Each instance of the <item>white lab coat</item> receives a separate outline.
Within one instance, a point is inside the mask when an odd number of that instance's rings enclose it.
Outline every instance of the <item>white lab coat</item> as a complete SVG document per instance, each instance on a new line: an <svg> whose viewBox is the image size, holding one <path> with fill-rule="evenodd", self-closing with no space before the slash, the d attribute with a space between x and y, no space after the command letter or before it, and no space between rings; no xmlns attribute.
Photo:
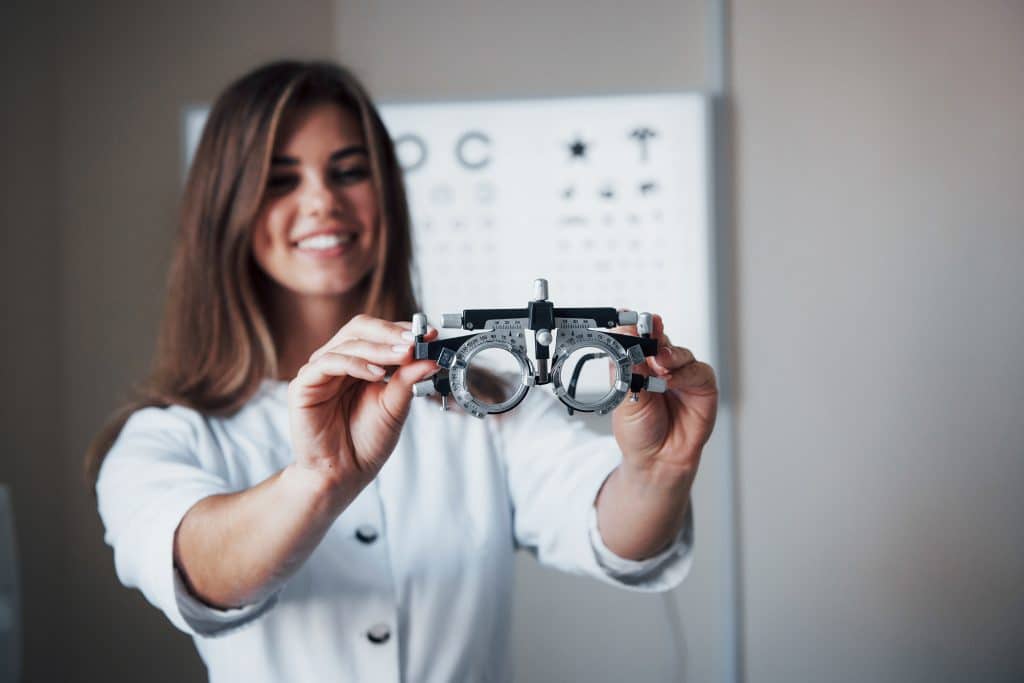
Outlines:
<svg viewBox="0 0 1024 683"><path fill-rule="evenodd" d="M431 681L510 681L509 635L515 548L530 548L543 564L636 590L668 590L683 580L691 563L692 517L675 544L655 558L636 563L616 556L602 544L593 507L594 495L621 458L613 438L595 436L567 414L545 388L535 388L515 412L479 420L457 409L442 414L432 401L415 400L395 451L375 479L341 515L303 566L275 594L257 604L229 610L212 609L189 594L172 564L173 533L187 510L207 495L246 490L293 462L287 422L286 383L267 381L244 408L229 418L211 418L181 407L143 409L131 417L102 465L97 484L99 508L121 583L138 589L180 629L192 636L214 682Z"/></svg>

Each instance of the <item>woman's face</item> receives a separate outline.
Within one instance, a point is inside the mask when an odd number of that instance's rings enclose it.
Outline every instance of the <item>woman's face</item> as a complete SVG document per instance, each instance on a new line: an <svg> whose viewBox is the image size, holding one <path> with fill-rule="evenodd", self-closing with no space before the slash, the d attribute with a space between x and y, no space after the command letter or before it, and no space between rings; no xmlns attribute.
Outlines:
<svg viewBox="0 0 1024 683"><path fill-rule="evenodd" d="M375 261L374 249L379 218L375 190L370 174L368 152L360 125L352 114L336 104L320 104L294 111L283 119L274 146L267 185L254 228L252 244L255 259L261 268L282 287L298 295L316 296L345 294L353 289L371 270Z"/></svg>

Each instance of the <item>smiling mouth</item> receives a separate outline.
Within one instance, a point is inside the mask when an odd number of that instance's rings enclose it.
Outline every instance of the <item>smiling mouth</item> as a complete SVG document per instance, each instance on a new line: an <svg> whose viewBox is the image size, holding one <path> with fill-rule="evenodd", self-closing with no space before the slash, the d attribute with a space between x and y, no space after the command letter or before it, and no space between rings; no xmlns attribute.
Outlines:
<svg viewBox="0 0 1024 683"><path fill-rule="evenodd" d="M342 234L324 234L312 236L295 243L295 247L301 250L319 252L327 251L348 245L356 241L356 233L344 233Z"/></svg>

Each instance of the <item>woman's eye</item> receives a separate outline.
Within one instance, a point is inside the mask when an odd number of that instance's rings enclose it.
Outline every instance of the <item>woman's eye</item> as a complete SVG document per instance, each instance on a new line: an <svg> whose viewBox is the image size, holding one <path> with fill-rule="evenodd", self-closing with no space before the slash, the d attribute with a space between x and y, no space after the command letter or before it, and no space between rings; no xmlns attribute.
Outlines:
<svg viewBox="0 0 1024 683"><path fill-rule="evenodd" d="M267 190L273 193L279 193L288 191L294 188L298 183L298 177L291 175L283 176L269 176L267 183Z"/></svg>
<svg viewBox="0 0 1024 683"><path fill-rule="evenodd" d="M332 169L329 175L331 180L340 184L353 184L369 178L369 169L364 167L355 167L348 169Z"/></svg>

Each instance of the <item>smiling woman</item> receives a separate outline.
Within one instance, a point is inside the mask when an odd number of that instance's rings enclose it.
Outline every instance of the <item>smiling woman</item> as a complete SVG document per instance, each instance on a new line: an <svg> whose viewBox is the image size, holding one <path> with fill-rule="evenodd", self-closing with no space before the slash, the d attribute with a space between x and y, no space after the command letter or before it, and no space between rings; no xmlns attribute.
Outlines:
<svg viewBox="0 0 1024 683"><path fill-rule="evenodd" d="M280 348L288 335L305 328L289 325L292 317L314 312L288 308L289 293L343 290L353 296L329 301L307 300L313 308L350 303L348 315L358 311L391 320L408 320L417 309L411 278L411 243L408 213L400 171L391 140L363 85L347 70L336 64L284 61L265 65L231 84L217 100L204 127L186 183L176 249L168 277L167 297L152 374L140 389L138 398L119 410L92 443L86 457L86 474L93 482L104 456L132 412L148 406L184 405L210 414L229 415L241 408L267 377L292 377L297 367L290 348ZM335 264L317 268L308 250L301 254L295 239L319 231L324 225L358 235L358 259L346 255ZM319 135L329 135L328 146L318 147Z"/></svg>
<svg viewBox="0 0 1024 683"><path fill-rule="evenodd" d="M539 395L506 420L484 423L467 414L441 417L426 405L412 407L412 386L437 370L435 362L413 359L410 317L416 309L412 286L409 217L392 143L365 91L347 71L333 64L280 62L256 70L230 86L210 113L189 177L156 367L140 398L115 418L93 444L87 463L120 580L139 589L180 629L192 636L214 681L368 680L506 680L511 678L508 639L515 549L531 547L544 564L636 590L669 590L683 579L690 565L689 488L713 422L716 394L711 370L669 345L657 320L654 334L665 348L648 370L669 376L668 403L627 407L615 437L588 433L580 423L567 423L559 403ZM685 411L677 399L689 390L692 403Z"/></svg>
<svg viewBox="0 0 1024 683"><path fill-rule="evenodd" d="M323 319L336 324L338 317L319 315L316 309L335 308L345 299L359 307L341 313L340 319L349 319L363 306L359 297L345 297L362 284L375 265L379 225L378 203L369 168L370 157L359 122L350 112L333 102L320 102L292 109L282 121L273 151L266 191L253 227L252 248L256 262L272 281L267 301L273 329L304 329L293 318L302 314L306 320ZM306 359L307 341L290 336L276 339L282 361L277 371L281 378L292 378ZM320 330L315 331L329 339L334 329Z"/></svg>

